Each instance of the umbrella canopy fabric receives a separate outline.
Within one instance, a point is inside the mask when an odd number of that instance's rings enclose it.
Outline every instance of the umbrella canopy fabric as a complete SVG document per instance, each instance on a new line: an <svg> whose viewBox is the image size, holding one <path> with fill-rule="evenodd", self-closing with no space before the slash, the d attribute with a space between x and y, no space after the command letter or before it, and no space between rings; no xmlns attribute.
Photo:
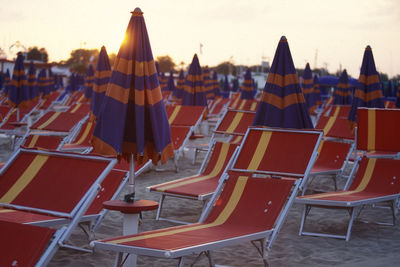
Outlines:
<svg viewBox="0 0 400 267"><path fill-rule="evenodd" d="M319 84L319 80L317 75L315 75L313 81L313 96L312 94L313 99L313 103L314 103L312 107L310 107L310 114L314 112L322 103L321 98Z"/></svg>
<svg viewBox="0 0 400 267"><path fill-rule="evenodd" d="M36 70L35 66L33 62L30 62L28 73L28 90L30 95L30 99L33 100L37 100L39 96L39 89L37 80L36 75Z"/></svg>
<svg viewBox="0 0 400 267"><path fill-rule="evenodd" d="M350 86L348 77L346 69L344 69L339 79L339 81L335 89L333 94L334 100L333 104L338 105L351 105L352 96L351 95Z"/></svg>
<svg viewBox="0 0 400 267"><path fill-rule="evenodd" d="M229 83L227 75L225 75L223 86L223 88L221 94L223 98L228 98L230 97L230 93L231 89L229 85Z"/></svg>
<svg viewBox="0 0 400 267"><path fill-rule="evenodd" d="M397 108L400 108L400 84L397 89L396 98L396 102L395 104Z"/></svg>
<svg viewBox="0 0 400 267"><path fill-rule="evenodd" d="M93 136L91 141L96 153L130 159L131 154L140 163L146 162L150 158L155 165L160 159L163 164L170 158L174 156L173 147L167 115L163 101L158 78L143 14L137 7L133 12L126 31L125 36L118 53L103 102L101 111L96 123Z"/></svg>
<svg viewBox="0 0 400 267"><path fill-rule="evenodd" d="M211 73L207 65L204 69L203 67L203 77L205 94L207 99L213 99L214 97L213 86L213 82L211 78Z"/></svg>
<svg viewBox="0 0 400 267"><path fill-rule="evenodd" d="M313 88L314 90L312 72L309 63L307 63L305 69L303 73L301 85L302 90L304 97L306 101L307 106L309 109L314 106L313 99L314 101L313 94Z"/></svg>
<svg viewBox="0 0 400 267"><path fill-rule="evenodd" d="M253 81L250 69L248 68L244 76L244 81L241 88L241 99L247 99L251 100L254 99L254 81Z"/></svg>
<svg viewBox="0 0 400 267"><path fill-rule="evenodd" d="M183 89L184 89L185 79L183 70L180 70L178 78L177 84L174 91L173 92L173 97L177 98L178 99L182 99Z"/></svg>
<svg viewBox="0 0 400 267"><path fill-rule="evenodd" d="M50 67L48 70L48 79L47 84L48 82L48 87L49 93L53 91L55 91L56 87L55 89L55 83L54 76Z"/></svg>
<svg viewBox="0 0 400 267"><path fill-rule="evenodd" d="M7 95L8 95L9 89L11 85L11 82L9 69L7 69L4 75L4 94Z"/></svg>
<svg viewBox="0 0 400 267"><path fill-rule="evenodd" d="M376 68L372 51L371 47L368 45L365 50L364 53L357 86L355 90L351 108L348 119L353 122L357 122L357 107L384 108L383 93L380 84L380 78Z"/></svg>
<svg viewBox="0 0 400 267"><path fill-rule="evenodd" d="M95 119L99 116L100 112L100 108L110 79L111 73L111 68L108 55L105 46L102 46L99 55L94 76L93 89L91 103L91 119Z"/></svg>
<svg viewBox="0 0 400 267"><path fill-rule="evenodd" d="M166 91L169 91L174 92L176 89L174 81L173 72L171 69L168 79L167 84Z"/></svg>
<svg viewBox="0 0 400 267"><path fill-rule="evenodd" d="M207 106L207 102L204 90L204 85L201 67L196 53L192 60L192 62L189 68L188 74L186 78L184 88L182 100L182 105Z"/></svg>
<svg viewBox="0 0 400 267"><path fill-rule="evenodd" d="M41 93L41 97L44 98L49 94L48 86L46 74L46 70L44 69L42 69L39 73L37 78L38 82L39 93Z"/></svg>
<svg viewBox="0 0 400 267"><path fill-rule="evenodd" d="M93 90L94 77L94 73L92 65L90 64L88 67L88 69L85 78L84 91L84 95L86 99L91 99Z"/></svg>
<svg viewBox="0 0 400 267"><path fill-rule="evenodd" d="M261 98L253 123L253 125L262 125L272 127L292 128L301 129L307 129L314 128L308 111L307 111L305 100L299 84L298 77L293 62L286 37L282 36L278 45L266 83Z"/></svg>
<svg viewBox="0 0 400 267"><path fill-rule="evenodd" d="M162 91L166 91L167 89L167 77L166 79L165 74L166 73L162 72L161 71L159 79L160 87Z"/></svg>
<svg viewBox="0 0 400 267"><path fill-rule="evenodd" d="M24 62L24 58L22 54L23 53L19 53L16 60L11 81L11 84L9 88L8 99L9 104L13 107L17 107L26 106L29 100L29 94L27 81L27 77L25 73Z"/></svg>
<svg viewBox="0 0 400 267"><path fill-rule="evenodd" d="M214 71L212 77L212 83L213 87L214 97L220 96L220 88L218 80L217 72Z"/></svg>
<svg viewBox="0 0 400 267"><path fill-rule="evenodd" d="M232 92L238 92L239 88L239 82L237 78L234 78L232 82Z"/></svg>

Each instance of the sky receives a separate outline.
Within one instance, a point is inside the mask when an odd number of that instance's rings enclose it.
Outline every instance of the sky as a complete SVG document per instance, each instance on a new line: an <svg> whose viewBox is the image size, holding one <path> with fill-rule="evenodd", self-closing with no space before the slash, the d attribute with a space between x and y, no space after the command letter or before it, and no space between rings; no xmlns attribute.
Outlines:
<svg viewBox="0 0 400 267"><path fill-rule="evenodd" d="M311 68L327 67L331 73L346 68L351 77L358 77L364 50L367 45L371 45L378 71L386 73L391 77L400 73L400 0L234 0L152 0L134 1L120 0L116 1L104 0L89 1L80 0L0 0L0 48L7 53L15 53L15 46L10 51L9 47L17 41L27 48L32 46L45 47L49 54L50 61L59 61L68 59L72 50L79 48L98 49L105 45L109 54L118 51L131 15L135 7L139 7L143 10L154 58L168 54L178 66L182 62L189 65L194 54L198 52L201 66L214 66L224 61L230 61L235 64L252 65L260 64L262 60L272 62L279 39L283 34L287 37L294 62L296 68L304 68L306 63L310 63ZM203 47L200 54L200 43Z"/></svg>

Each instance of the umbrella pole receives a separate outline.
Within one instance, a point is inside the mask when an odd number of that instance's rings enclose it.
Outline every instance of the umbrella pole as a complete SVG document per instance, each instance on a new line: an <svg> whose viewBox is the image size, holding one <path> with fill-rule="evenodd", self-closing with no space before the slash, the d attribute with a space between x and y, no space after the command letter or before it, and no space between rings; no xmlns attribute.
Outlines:
<svg viewBox="0 0 400 267"><path fill-rule="evenodd" d="M17 122L19 122L20 118L19 120L20 116L20 110L18 106L17 108Z"/></svg>
<svg viewBox="0 0 400 267"><path fill-rule="evenodd" d="M134 155L132 154L130 155L129 164L129 170L128 189L128 193L124 198L125 202L134 202L135 190L135 164Z"/></svg>

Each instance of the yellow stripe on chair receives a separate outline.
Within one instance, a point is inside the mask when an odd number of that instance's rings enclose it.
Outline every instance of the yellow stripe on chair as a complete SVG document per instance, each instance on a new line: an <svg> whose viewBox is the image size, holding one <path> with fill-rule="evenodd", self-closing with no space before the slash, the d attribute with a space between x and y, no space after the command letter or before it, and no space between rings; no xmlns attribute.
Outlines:
<svg viewBox="0 0 400 267"><path fill-rule="evenodd" d="M272 132L268 132L264 131L259 139L259 142L256 148L256 150L254 154L253 155L252 160L251 160L247 169L250 170L257 170L259 166L267 148L271 138L272 134Z"/></svg>
<svg viewBox="0 0 400 267"><path fill-rule="evenodd" d="M169 124L171 125L177 116L181 108L181 106L176 106L174 109L174 110L171 115L169 119L168 117Z"/></svg>
<svg viewBox="0 0 400 267"><path fill-rule="evenodd" d="M235 209L243 193L246 184L249 177L243 176L239 176L235 186L226 206L219 215L214 222L207 224L199 224L192 227L184 228L172 229L169 231L158 233L150 233L146 235L136 236L124 238L119 239L110 241L108 243L116 244L141 240L149 238L153 238L165 236L182 233L195 230L199 230L213 227L221 225L225 223Z"/></svg>
<svg viewBox="0 0 400 267"><path fill-rule="evenodd" d="M5 203L11 203L24 189L34 178L41 168L46 162L48 158L48 156L41 155L37 155L28 167L18 179L12 187L0 198L0 202Z"/></svg>
<svg viewBox="0 0 400 267"><path fill-rule="evenodd" d="M37 128L41 130L42 129L43 129L53 122L61 113L62 112L55 112L48 120L41 125L37 127Z"/></svg>
<svg viewBox="0 0 400 267"><path fill-rule="evenodd" d="M227 130L225 131L229 133L234 132L234 131L238 125L242 118L244 114L243 112L237 112L234 117L230 125L227 129Z"/></svg>

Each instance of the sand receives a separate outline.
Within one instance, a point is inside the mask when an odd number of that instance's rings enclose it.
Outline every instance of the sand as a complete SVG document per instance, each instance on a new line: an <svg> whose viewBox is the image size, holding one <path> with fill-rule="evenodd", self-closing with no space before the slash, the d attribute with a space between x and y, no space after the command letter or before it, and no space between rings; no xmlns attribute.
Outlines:
<svg viewBox="0 0 400 267"><path fill-rule="evenodd" d="M356 222L353 228L350 242L333 238L307 237L298 235L302 206L294 204L269 254L270 266L397 266L400 259L400 232L399 226L386 226ZM200 153L194 166L188 152L179 161L180 170L177 174L171 161L167 163L164 171L160 172L153 169L149 170L137 177L137 198L142 199L158 200L159 195L145 192L145 187L178 178L196 174L204 157L204 153ZM59 249L48 266L67 266L71 267L86 266L113 266L116 253L100 250L90 253L86 253L68 249ZM213 253L216 264L232 266L263 266L263 263L256 250L249 242L239 245L217 250ZM308 230L322 230L337 234L344 234L348 216L346 211L341 210L337 211L320 209L314 209L309 218ZM170 198L165 202L164 214L169 217L194 222L198 220L202 207L202 202ZM98 229L95 238L99 239L117 236L122 234L122 215L118 212L110 211L107 215ZM143 212L143 224L138 231L143 231L168 227L176 224L164 221L155 221L156 211ZM178 261L174 259L160 259L143 256L138 256L138 266L176 266ZM376 219L390 221L390 211L383 209L366 210L361 216L372 220ZM89 242L86 236L80 229L76 229L70 238L69 243L88 247ZM327 177L318 177L310 188L327 189L332 189L332 180ZM9 138L0 138L1 159L5 160L10 155ZM208 266L207 259L203 256L195 266ZM185 262L190 263L195 257L190 255ZM121 194L122 197L126 192L126 188ZM343 179L339 184L343 186Z"/></svg>

